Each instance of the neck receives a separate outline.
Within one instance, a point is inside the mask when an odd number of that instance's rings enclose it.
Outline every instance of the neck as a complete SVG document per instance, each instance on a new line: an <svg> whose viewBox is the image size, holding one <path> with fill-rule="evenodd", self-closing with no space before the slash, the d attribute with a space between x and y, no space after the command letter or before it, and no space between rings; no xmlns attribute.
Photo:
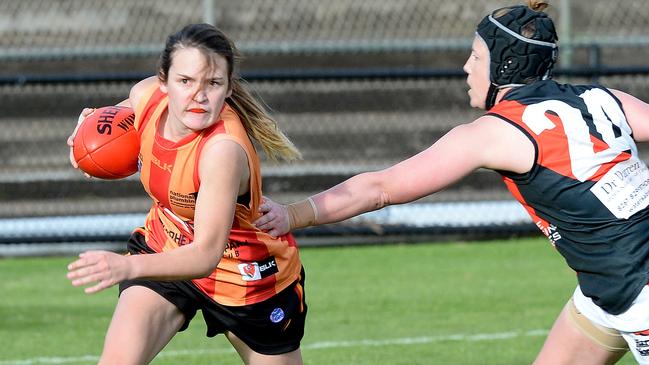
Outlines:
<svg viewBox="0 0 649 365"><path fill-rule="evenodd" d="M494 105L499 103L507 92L512 89L511 87L507 87L507 88L498 89L497 92Z"/></svg>
<svg viewBox="0 0 649 365"><path fill-rule="evenodd" d="M179 129L178 123L174 123L171 119L171 114L167 110L161 117L160 121L162 121L158 127L158 131L162 137L169 141L176 142L180 140L189 134L186 128L180 127Z"/></svg>

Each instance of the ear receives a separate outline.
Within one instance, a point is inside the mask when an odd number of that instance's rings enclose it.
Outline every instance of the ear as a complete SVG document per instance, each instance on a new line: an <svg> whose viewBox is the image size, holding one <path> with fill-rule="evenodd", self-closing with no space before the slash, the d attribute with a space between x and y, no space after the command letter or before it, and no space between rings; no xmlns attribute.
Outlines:
<svg viewBox="0 0 649 365"><path fill-rule="evenodd" d="M166 83L160 82L159 84L160 89L163 93L167 94L167 88Z"/></svg>
<svg viewBox="0 0 649 365"><path fill-rule="evenodd" d="M227 95L226 93L226 98L227 98L231 97L233 90L231 87L228 90Z"/></svg>

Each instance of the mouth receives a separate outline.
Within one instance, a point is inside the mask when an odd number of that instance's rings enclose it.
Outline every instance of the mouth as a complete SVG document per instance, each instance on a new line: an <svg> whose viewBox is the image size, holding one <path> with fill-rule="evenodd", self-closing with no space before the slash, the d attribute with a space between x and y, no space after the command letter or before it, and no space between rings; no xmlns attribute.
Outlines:
<svg viewBox="0 0 649 365"><path fill-rule="evenodd" d="M201 108L192 108L187 110L190 112L195 113L201 114L206 113L208 111Z"/></svg>

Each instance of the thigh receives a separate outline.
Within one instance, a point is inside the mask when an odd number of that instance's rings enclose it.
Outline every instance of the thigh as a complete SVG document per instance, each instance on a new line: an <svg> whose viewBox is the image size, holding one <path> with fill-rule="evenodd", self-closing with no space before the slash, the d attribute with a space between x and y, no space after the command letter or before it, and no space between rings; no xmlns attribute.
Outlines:
<svg viewBox="0 0 649 365"><path fill-rule="evenodd" d="M101 358L99 363L116 364L142 364L149 363L162 348L166 345L185 322L185 317L177 307L152 290L142 286L131 286L121 293L107 333Z"/></svg>
<svg viewBox="0 0 649 365"><path fill-rule="evenodd" d="M569 307L573 303L570 301L563 309L554 324L543 346L533 365L603 365L614 364L627 352L623 351L612 351L597 343L583 332L570 317Z"/></svg>

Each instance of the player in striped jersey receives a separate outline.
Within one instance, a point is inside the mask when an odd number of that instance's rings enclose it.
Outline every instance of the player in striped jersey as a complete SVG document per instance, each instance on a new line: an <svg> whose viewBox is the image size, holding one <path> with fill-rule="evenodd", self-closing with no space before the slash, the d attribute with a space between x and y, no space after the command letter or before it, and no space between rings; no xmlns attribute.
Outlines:
<svg viewBox="0 0 649 365"><path fill-rule="evenodd" d="M93 293L120 283L120 297L106 337L100 363L139 364L149 363L177 332L185 329L197 311L201 310L207 326L207 336L224 333L246 364L301 364L300 341L303 335L306 312L303 287L304 275L296 243L291 234L274 237L257 229L252 223L258 217L261 194L260 164L252 140L262 146L271 159L295 159L299 153L261 106L247 91L234 73L235 49L230 40L219 30L209 24L192 24L169 36L160 58L158 75L141 81L132 88L128 99L121 103L135 108L135 123L140 139L140 180L153 202L143 227L135 229L128 243L129 256L102 251L85 252L69 266L69 277L74 286L87 285L86 292Z"/></svg>
<svg viewBox="0 0 649 365"><path fill-rule="evenodd" d="M482 20L478 26L471 53L465 65L471 106L487 110L486 114L472 122L455 127L425 151L385 170L360 174L328 190L286 207L267 200L260 208L266 214L254 223L274 235L299 227L335 222L388 205L410 202L445 188L478 168L488 168L499 172L512 194L527 210L535 223L576 272L579 285L552 328L534 364L613 364L630 349L639 364L649 364L649 181L649 170L638 154L636 142L649 141L649 105L626 93L593 85L566 85L550 80L551 72L557 56L557 37L552 20L542 12L548 4L543 1L528 1L528 6L514 6L496 10Z"/></svg>

